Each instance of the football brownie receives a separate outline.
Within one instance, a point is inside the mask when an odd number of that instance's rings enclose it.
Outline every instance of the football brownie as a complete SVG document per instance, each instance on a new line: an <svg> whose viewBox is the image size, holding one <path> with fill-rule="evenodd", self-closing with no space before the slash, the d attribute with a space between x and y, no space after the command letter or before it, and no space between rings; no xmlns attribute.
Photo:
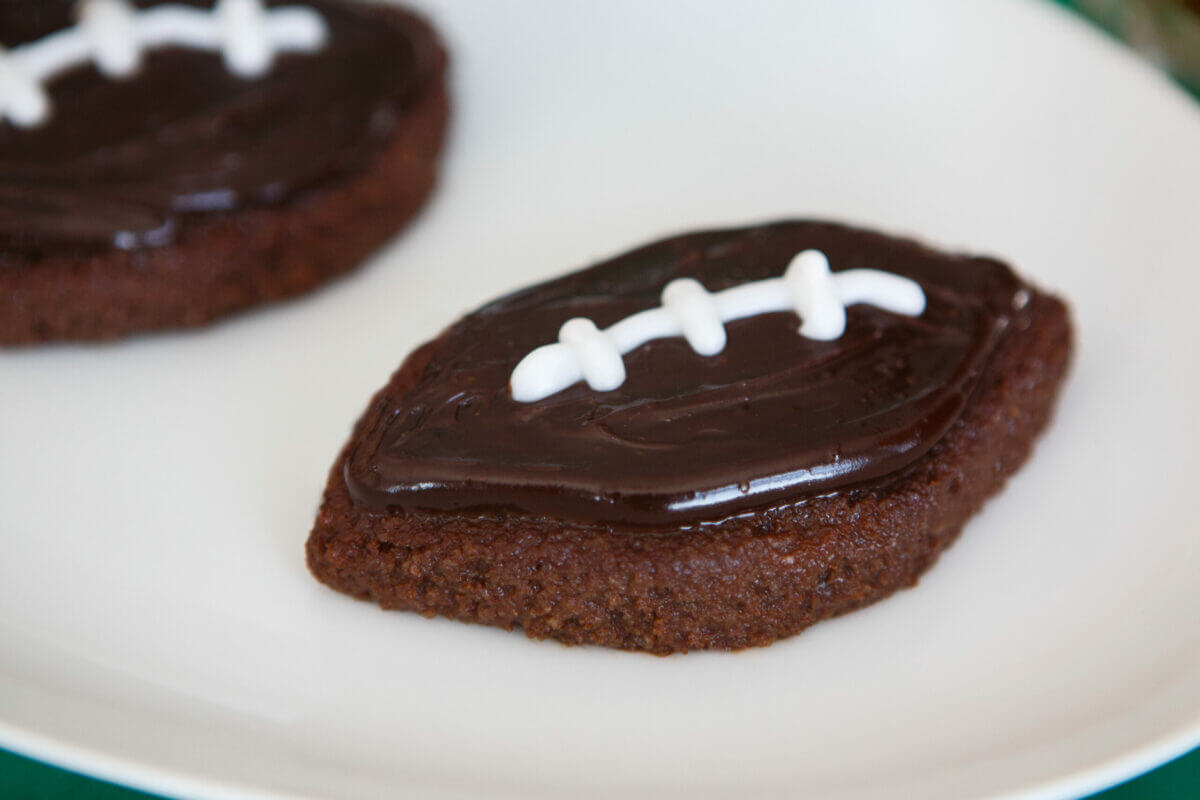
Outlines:
<svg viewBox="0 0 1200 800"><path fill-rule="evenodd" d="M302 293L355 266L399 229L421 206L432 187L447 118L444 50L427 21L403 8L343 0L303 0L285 5L257 0L175 3L49 0L0 4L0 208L0 344L113 338L144 330L200 325L240 309Z"/></svg>
<svg viewBox="0 0 1200 800"><path fill-rule="evenodd" d="M336 590L392 608L524 630L529 636L659 653L763 645L912 585L1026 458L1052 411L1071 353L1071 329L1065 304L1028 284L997 259L941 253L913 241L821 221L789 221L747 228L692 233L659 241L576 273L506 296L470 314L412 353L372 401L333 466L306 553L312 574Z"/></svg>

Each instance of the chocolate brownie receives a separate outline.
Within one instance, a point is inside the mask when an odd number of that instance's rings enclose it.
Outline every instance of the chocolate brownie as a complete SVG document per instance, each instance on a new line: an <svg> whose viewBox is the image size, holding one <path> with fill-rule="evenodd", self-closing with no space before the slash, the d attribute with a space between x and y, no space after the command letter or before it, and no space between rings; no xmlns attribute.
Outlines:
<svg viewBox="0 0 1200 800"><path fill-rule="evenodd" d="M1070 357L1071 331L1066 305L1023 281L997 259L940 253L912 241L824 222L789 221L748 228L695 233L669 238L568 276L509 295L470 314L409 356L371 403L334 465L306 552L311 573L334 589L393 608L522 630L533 637L661 653L765 644L913 585L991 494L1022 464L1051 414ZM531 388L522 366L555 349L566 365L555 381ZM616 362L593 348L614 345L640 324L644 335L615 346ZM605 377L596 368L602 362L625 374Z"/></svg>
<svg viewBox="0 0 1200 800"><path fill-rule="evenodd" d="M99 56L68 66L44 84L47 112L34 121L22 119L9 95L9 116L0 123L0 344L113 338L144 330L201 325L237 310L302 293L359 264L416 213L432 188L447 117L444 50L427 21L403 8L345 0L296 0L286 8L256 0L219 0L211 10L214 19L235 12L259 15L259 22L276 12L314 16L322 27L319 45L275 52L255 75L237 74L219 40L211 48L170 43L142 48L133 74L113 76L102 70ZM76 25L70 0L37 3L0 3L0 39L12 60ZM155 11L178 14L179 5L103 0L88 6L123 19L113 41L122 42ZM211 3L191 2L182 37L198 39Z"/></svg>

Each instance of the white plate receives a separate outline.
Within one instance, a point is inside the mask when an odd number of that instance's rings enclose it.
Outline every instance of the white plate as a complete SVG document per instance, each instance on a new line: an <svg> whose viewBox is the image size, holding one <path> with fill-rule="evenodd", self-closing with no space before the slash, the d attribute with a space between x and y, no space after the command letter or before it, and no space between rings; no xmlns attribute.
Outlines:
<svg viewBox="0 0 1200 800"><path fill-rule="evenodd" d="M1061 796L1093 790L1200 742L1200 530L1196 363L1200 185L1200 112L1165 80L1048 3L935 1L900 3L539 2L469 3L429 3L454 50L456 118L440 191L420 221L365 270L303 301L201 331L91 348L60 347L0 354L0 741L7 747L166 794L242 797L549 796L580 795L880 797ZM307 577L301 551L331 460L367 399L410 348L482 300L676 230L807 214L851 220L1003 256L1072 300L1081 337L1075 370L1055 423L1029 464L916 589L763 650L661 658L531 642L517 634L379 610L332 593Z"/></svg>

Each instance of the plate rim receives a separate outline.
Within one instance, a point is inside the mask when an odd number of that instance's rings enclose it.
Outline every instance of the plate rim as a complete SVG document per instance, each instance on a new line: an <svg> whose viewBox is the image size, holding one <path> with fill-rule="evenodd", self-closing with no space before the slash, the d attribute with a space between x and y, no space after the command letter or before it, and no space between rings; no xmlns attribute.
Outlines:
<svg viewBox="0 0 1200 800"><path fill-rule="evenodd" d="M58 736L41 733L0 719L0 747L48 766L67 770L126 789L145 792L169 798L196 796L222 800L319 800L323 795L300 793L225 781L200 774L195 769L173 769L147 763L92 745L79 744ZM1199 718L1168 733L1162 734L1120 754L1046 781L1034 781L995 796L1018 800L1057 800L1061 798L1083 798L1141 776L1200 747L1200 722ZM509 791L466 790L461 796L478 797L518 797ZM595 796L632 797L638 795L621 789L597 792ZM542 789L519 792L522 798L557 796ZM427 787L412 784L396 788L399 797ZM978 793L969 797L983 797Z"/></svg>

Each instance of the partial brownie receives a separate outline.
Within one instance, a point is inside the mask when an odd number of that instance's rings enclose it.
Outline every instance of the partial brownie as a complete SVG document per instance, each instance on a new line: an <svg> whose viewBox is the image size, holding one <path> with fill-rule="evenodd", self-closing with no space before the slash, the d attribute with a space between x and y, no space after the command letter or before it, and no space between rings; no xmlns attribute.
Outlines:
<svg viewBox="0 0 1200 800"><path fill-rule="evenodd" d="M105 339L156 329L197 326L245 308L300 294L358 265L416 214L432 188L447 119L446 54L427 21L403 8L342 0L310 0L285 5L317 12L325 27L323 43L312 51L279 51L261 75L235 75L220 51L174 45L145 48L137 71L126 77L108 75L92 62L69 68L46 84L49 114L37 124L0 123L0 344ZM75 24L72 1L49 0L45 3L0 5L0 40L11 54ZM159 3L139 2L136 8L153 10ZM268 13L285 4L267 2ZM205 11L211 3L189 3Z"/></svg>
<svg viewBox="0 0 1200 800"><path fill-rule="evenodd" d="M312 574L336 590L394 608L524 630L529 636L659 653L763 645L911 585L1024 460L1050 417L1070 356L1071 332L1065 304L1020 279L995 259L944 254L914 242L834 224L802 221L676 236L486 305L413 353L375 397L333 467L306 553ZM727 316L724 348L702 356L685 337L667 334L636 346L624 355L625 378L616 388L596 389L583 380L523 403L509 380L531 353L555 342L563 322L582 316L602 330L659 305L665 287L680 279L695 279ZM811 338L794 309L731 318L729 290L790 275L800 253L822 253L846 297L864 270L881 272L922 291L920 313L850 302L837 338Z"/></svg>

